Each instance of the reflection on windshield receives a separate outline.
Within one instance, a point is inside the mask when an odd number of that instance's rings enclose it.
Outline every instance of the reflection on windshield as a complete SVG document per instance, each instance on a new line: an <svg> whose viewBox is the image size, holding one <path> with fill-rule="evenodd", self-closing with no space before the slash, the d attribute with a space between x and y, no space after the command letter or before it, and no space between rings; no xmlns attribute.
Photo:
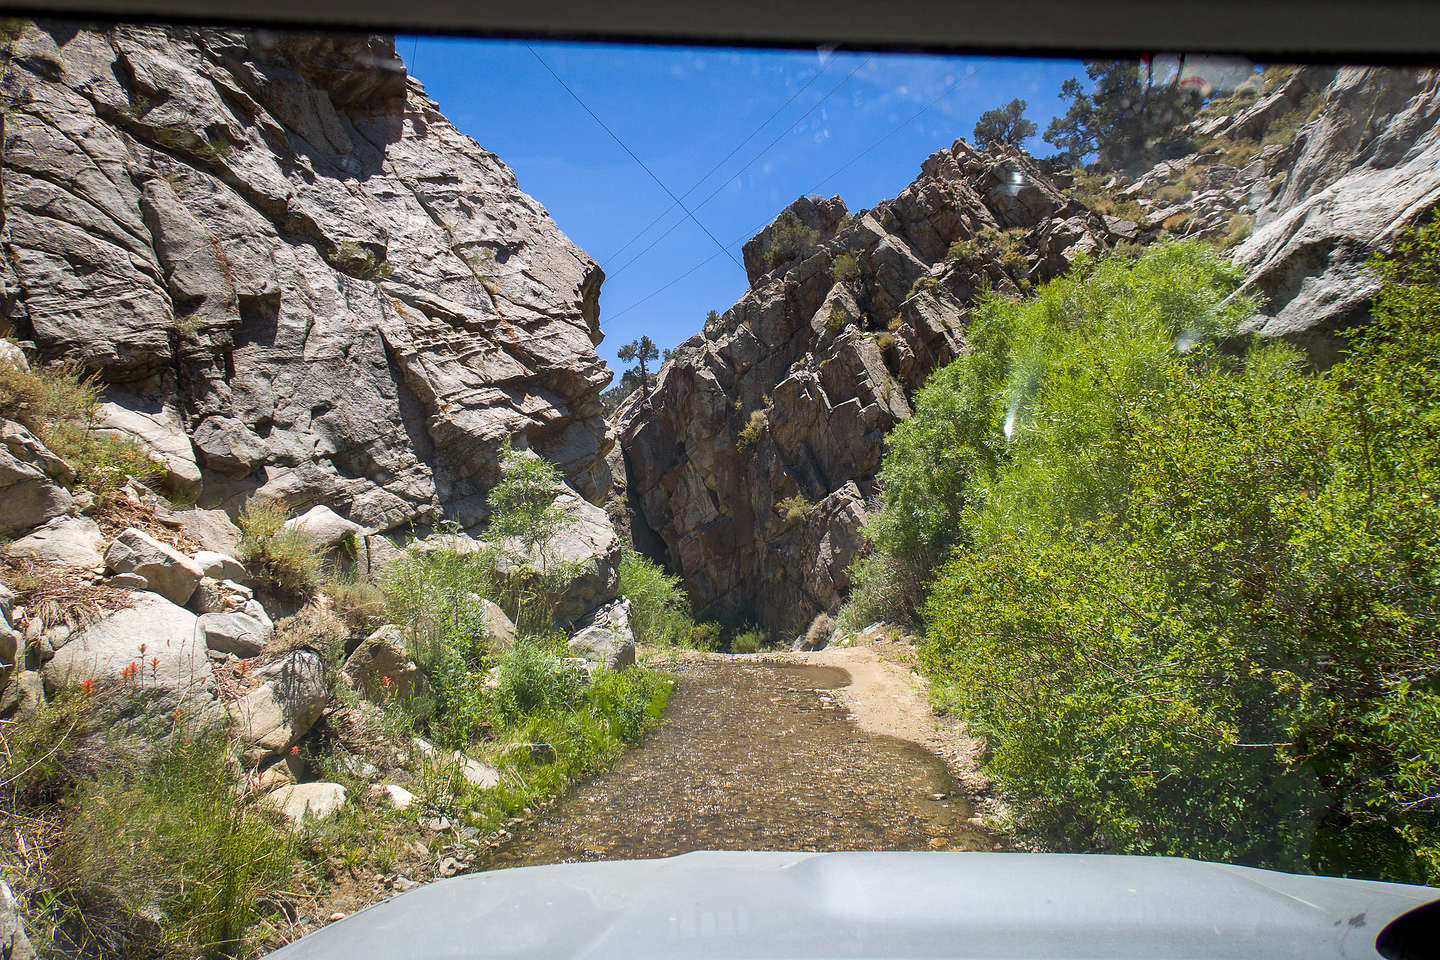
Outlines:
<svg viewBox="0 0 1440 960"><path fill-rule="evenodd" d="M1440 461L1439 81L1434 70L1273 64L1179 55L1096 61L514 42L6 20L3 25L3 272L0 305L0 734L4 740L1 927L45 956L254 956L428 880L511 866L726 850L998 850L1160 855L1411 884L1440 884L1440 695L1435 692Z"/></svg>

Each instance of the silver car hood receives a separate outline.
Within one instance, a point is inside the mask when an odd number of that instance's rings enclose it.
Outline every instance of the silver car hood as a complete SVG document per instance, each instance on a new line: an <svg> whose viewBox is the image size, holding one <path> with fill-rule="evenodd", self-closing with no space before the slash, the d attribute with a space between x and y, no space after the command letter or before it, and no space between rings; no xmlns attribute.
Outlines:
<svg viewBox="0 0 1440 960"><path fill-rule="evenodd" d="M1440 896L1436 888L1306 876L1175 858L991 853L829 853L700 852L668 859L564 864L478 873L428 884L334 923L272 954L276 960L335 960L475 958L888 958L911 957L1022 958L1376 958L1376 937L1394 919ZM1395 959L1431 954L1409 954L1392 946L1385 953Z"/></svg>

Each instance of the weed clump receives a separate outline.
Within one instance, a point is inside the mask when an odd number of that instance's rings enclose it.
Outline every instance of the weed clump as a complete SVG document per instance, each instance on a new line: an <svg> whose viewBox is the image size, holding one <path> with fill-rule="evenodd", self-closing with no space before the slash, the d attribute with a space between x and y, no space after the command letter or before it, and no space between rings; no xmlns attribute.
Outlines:
<svg viewBox="0 0 1440 960"><path fill-rule="evenodd" d="M244 503L237 518L237 525L241 532L240 559L256 566L265 577L278 588L302 597L314 596L320 584L321 559L312 539L302 528L284 526L290 517L283 502L253 497Z"/></svg>

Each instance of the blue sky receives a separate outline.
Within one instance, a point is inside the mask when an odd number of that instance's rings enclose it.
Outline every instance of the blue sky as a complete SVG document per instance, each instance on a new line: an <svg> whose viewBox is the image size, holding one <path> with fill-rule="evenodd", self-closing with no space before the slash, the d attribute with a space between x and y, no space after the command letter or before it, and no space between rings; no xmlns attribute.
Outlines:
<svg viewBox="0 0 1440 960"><path fill-rule="evenodd" d="M1029 101L1028 115L1042 129L1062 105L1056 94L1065 77L1085 75L1078 61L814 51L789 51L534 42L507 41L401 36L396 49L456 127L502 158L515 172L521 188L541 202L567 234L605 267L600 324L607 338L598 351L619 375L615 350L643 333L668 348L699 331L707 310L725 311L746 289L739 246L788 203L803 193L840 194L853 211L895 195L914 179L924 158L959 137L969 138L979 113L1017 97ZM535 52L696 215L698 227L541 64ZM1038 137L1027 146L1040 154L1052 152ZM697 181L733 151L737 152L696 186ZM725 245L727 257L705 230Z"/></svg>

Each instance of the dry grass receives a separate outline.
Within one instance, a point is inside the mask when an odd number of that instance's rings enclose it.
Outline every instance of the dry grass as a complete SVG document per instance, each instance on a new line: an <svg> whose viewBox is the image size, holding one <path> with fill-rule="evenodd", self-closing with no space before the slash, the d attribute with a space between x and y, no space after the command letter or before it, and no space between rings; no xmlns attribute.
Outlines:
<svg viewBox="0 0 1440 960"><path fill-rule="evenodd" d="M106 537L112 539L128 528L135 528L180 551L188 553L201 549L202 545L185 531L178 522L165 518L155 506L138 499L128 488L122 488L96 511L93 518Z"/></svg>
<svg viewBox="0 0 1440 960"><path fill-rule="evenodd" d="M73 629L83 628L106 615L133 605L130 592L101 583L94 583L70 567L39 562L23 558L0 557L0 579L16 591L18 604L25 607L29 620L39 619L43 629L63 625Z"/></svg>

